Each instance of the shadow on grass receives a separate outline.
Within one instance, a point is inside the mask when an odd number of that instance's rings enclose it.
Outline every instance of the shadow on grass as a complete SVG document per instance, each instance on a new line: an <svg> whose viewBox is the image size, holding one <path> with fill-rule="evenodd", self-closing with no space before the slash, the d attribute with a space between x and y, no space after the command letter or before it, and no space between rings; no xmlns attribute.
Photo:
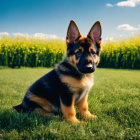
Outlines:
<svg viewBox="0 0 140 140"><path fill-rule="evenodd" d="M19 113L13 110L9 109L5 110L1 110L0 113L0 130L8 130L6 131L17 130L18 132L22 132L21 131L26 129L26 130L30 129L35 128L39 125L44 125L49 126L49 124L50 124L52 120L56 119L56 117L49 117L43 116L36 114L32 113L26 114L28 113Z"/></svg>

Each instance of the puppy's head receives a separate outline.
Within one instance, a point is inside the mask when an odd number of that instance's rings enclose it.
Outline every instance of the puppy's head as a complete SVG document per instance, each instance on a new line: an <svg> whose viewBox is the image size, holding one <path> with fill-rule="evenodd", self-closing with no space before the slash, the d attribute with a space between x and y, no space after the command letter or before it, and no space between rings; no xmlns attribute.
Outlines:
<svg viewBox="0 0 140 140"><path fill-rule="evenodd" d="M67 58L69 62L70 63L75 67L82 73L86 74L87 73L91 73L95 71L95 69L99 62L99 57L101 49L101 40L102 32L101 25L99 21L95 22L95 23L92 27L87 36L88 37L83 37L80 32L76 23L72 20L69 25L66 38L67 50Z"/></svg>

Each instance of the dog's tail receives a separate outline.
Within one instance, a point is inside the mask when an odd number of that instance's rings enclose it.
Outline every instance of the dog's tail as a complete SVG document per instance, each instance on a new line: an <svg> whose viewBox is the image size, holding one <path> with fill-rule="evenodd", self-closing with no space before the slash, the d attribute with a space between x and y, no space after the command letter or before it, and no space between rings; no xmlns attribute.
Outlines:
<svg viewBox="0 0 140 140"><path fill-rule="evenodd" d="M14 109L18 112L27 112L26 108L21 104L20 105L14 106L13 105L13 109Z"/></svg>

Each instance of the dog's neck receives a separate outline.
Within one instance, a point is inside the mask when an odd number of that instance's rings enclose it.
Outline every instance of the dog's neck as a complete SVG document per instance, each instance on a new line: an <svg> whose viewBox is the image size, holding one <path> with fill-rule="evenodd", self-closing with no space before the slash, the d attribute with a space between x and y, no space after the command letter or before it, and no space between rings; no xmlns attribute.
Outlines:
<svg viewBox="0 0 140 140"><path fill-rule="evenodd" d="M77 68L70 63L69 62L67 59L63 59L65 60L63 61L57 65L56 66L57 73L58 72L61 74L68 75L73 77L77 79L82 79L84 77L88 77L94 75L92 73L90 74L84 74L80 72Z"/></svg>

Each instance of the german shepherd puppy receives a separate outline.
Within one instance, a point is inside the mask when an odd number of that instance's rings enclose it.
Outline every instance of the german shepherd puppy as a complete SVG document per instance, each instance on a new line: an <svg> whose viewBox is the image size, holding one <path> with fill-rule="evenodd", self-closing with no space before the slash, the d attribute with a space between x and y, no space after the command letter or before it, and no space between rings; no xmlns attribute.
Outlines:
<svg viewBox="0 0 140 140"><path fill-rule="evenodd" d="M88 37L83 37L79 31L78 27L75 22L71 19L68 29L66 38L67 50L67 54L65 60L60 63L56 65L54 69L42 77L33 84L28 90L21 104L13 107L15 109L19 112L28 112L32 111L43 115L50 116L57 114L62 113L67 122L77 123L81 122L76 118L76 113L74 107L76 104L78 108L81 115L87 118L91 118L95 119L97 117L91 114L88 110L88 102L87 104L88 93L93 84L93 73L95 69L99 62L99 57L101 49L101 37L102 31L100 22L98 21L93 25L87 36Z"/></svg>

